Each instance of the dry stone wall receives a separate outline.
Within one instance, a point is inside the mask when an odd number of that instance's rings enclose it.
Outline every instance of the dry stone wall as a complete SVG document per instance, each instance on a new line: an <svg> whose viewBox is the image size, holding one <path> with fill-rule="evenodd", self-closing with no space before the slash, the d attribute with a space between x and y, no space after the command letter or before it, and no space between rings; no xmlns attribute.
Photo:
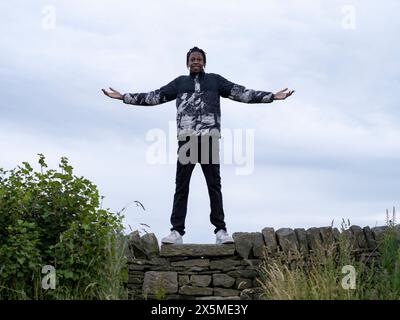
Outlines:
<svg viewBox="0 0 400 320"><path fill-rule="evenodd" d="M272 228L267 227L260 232L238 232L233 234L234 244L215 245L211 244L193 244L163 245L159 246L158 241L153 233L141 236L137 230L129 235L127 250L128 256L129 276L127 285L130 299L172 299L245 300L262 299L262 291L258 278L258 270L265 252L269 255L276 255L283 252L296 251L301 253L305 257L322 245L332 244L339 239L340 232L337 228L326 227L303 229L282 228L276 231ZM350 241L356 254L361 255L374 253L378 243L387 227L378 227L372 228L366 227L352 226L347 230L343 231Z"/></svg>

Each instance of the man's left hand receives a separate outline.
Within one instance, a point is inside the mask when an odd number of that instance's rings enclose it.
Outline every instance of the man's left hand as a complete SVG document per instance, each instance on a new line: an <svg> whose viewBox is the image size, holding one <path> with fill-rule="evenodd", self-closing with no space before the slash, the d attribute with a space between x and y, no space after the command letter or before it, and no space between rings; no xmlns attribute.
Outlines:
<svg viewBox="0 0 400 320"><path fill-rule="evenodd" d="M274 100L283 100L290 96L291 95L296 91L292 90L286 91L289 89L287 88L284 89L274 94Z"/></svg>

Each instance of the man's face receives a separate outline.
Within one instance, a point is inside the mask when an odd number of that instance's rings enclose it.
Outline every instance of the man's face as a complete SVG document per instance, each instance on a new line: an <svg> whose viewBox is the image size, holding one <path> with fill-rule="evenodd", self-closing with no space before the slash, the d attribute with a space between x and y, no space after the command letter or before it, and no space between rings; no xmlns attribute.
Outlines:
<svg viewBox="0 0 400 320"><path fill-rule="evenodd" d="M198 73L202 71L204 67L204 62L203 55L199 52L194 52L190 54L187 66L190 70L191 73Z"/></svg>

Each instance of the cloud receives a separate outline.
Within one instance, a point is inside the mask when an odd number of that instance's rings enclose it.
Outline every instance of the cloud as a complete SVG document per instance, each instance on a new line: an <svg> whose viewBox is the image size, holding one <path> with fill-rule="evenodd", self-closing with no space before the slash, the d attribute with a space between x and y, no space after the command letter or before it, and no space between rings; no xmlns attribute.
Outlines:
<svg viewBox="0 0 400 320"><path fill-rule="evenodd" d="M287 87L297 89L290 100L264 105L246 105L222 99L222 124L224 128L255 128L255 173L249 176L237 176L233 165L222 166L224 201L229 231L259 231L265 226L309 226L313 224L327 224L334 218L347 217L361 224L374 224L385 208L396 205L400 132L397 91L400 47L396 39L398 3L390 0L383 6L371 1L352 1L356 14L356 29L346 31L342 25L344 1L290 1L286 3L241 0L229 5L210 1L192 2L177 0L133 3L100 1L71 2L59 1L55 2L56 28L48 31L42 29L44 1L33 3L18 1L0 4L4 16L0 27L7 31L0 39L1 112L0 167L12 167L23 161L35 162L37 152L44 152L55 167L61 154L68 156L77 171L98 183L100 192L106 196L104 204L116 210L132 200L142 201L148 211L142 213L131 207L125 223L135 225L139 219L151 225L158 237L167 232L174 188L175 165L152 166L146 162L146 131L159 127L167 132L176 112L174 102L150 108L123 105L102 95L100 88L111 86L124 92L150 91L158 88L186 71L185 56L188 49L196 44L207 51L207 71L219 73L230 80L254 89L276 91ZM213 242L212 227L208 221L209 209L208 196L201 170L196 168L191 186L186 240L196 242Z"/></svg>

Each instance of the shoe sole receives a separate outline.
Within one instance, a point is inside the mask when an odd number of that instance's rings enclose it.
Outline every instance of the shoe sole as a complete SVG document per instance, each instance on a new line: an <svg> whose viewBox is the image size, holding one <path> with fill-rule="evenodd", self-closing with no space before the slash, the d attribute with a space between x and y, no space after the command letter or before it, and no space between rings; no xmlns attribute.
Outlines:
<svg viewBox="0 0 400 320"><path fill-rule="evenodd" d="M183 244L183 241L173 242L175 241L162 241L162 244Z"/></svg>
<svg viewBox="0 0 400 320"><path fill-rule="evenodd" d="M234 242L235 241L228 240L224 242L216 242L216 244L233 244Z"/></svg>

